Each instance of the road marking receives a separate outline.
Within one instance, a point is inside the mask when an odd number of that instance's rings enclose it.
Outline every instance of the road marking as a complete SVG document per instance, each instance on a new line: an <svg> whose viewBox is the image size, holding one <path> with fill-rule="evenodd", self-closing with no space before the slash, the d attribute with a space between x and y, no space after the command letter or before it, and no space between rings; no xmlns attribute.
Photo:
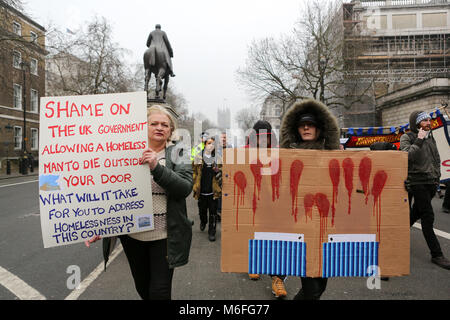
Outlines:
<svg viewBox="0 0 450 320"><path fill-rule="evenodd" d="M43 295L16 276L0 266L0 284L10 291L21 300L47 300Z"/></svg>
<svg viewBox="0 0 450 320"><path fill-rule="evenodd" d="M450 233L447 233L443 231L436 229L434 229L435 234L442 237L450 240ZM420 230L422 230L422 228L420 224L415 222L414 227Z"/></svg>
<svg viewBox="0 0 450 320"><path fill-rule="evenodd" d="M77 300L84 292L100 275L104 270L104 262L101 262L91 273L89 276L82 281L78 289L74 289L65 299L66 300ZM122 246L119 244L117 248L113 251L109 259L108 264L108 265L112 263L117 256L123 251Z"/></svg>
<svg viewBox="0 0 450 320"><path fill-rule="evenodd" d="M2 188L14 186L26 184L37 182L40 180L35 180L26 182L12 184L6 185L4 185L0 186L0 188Z"/></svg>

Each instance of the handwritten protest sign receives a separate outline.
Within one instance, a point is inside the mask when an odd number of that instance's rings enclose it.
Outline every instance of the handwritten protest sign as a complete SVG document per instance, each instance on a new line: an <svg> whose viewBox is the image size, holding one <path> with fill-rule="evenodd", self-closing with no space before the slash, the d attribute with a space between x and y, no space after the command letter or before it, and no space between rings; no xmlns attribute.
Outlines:
<svg viewBox="0 0 450 320"><path fill-rule="evenodd" d="M118 94L68 97L41 97L40 132L39 193L40 211L43 240L45 248L83 242L97 235L107 237L150 230L154 229L153 223L150 172L147 166L142 165L141 155L148 144L146 106L146 92Z"/></svg>

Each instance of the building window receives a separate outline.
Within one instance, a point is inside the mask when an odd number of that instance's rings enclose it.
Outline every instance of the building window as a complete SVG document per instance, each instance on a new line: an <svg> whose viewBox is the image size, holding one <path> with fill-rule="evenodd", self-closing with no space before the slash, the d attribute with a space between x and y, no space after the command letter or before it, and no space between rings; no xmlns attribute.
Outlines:
<svg viewBox="0 0 450 320"><path fill-rule="evenodd" d="M447 14L448 13L445 12L441 13L426 13L422 14L423 23L422 21L422 23L424 28L443 27L447 27Z"/></svg>
<svg viewBox="0 0 450 320"><path fill-rule="evenodd" d="M38 60L32 58L30 62L30 70L31 74L36 75L37 77L38 73Z"/></svg>
<svg viewBox="0 0 450 320"><path fill-rule="evenodd" d="M22 60L21 53L17 51L14 51L13 54L13 67L20 69L21 68L21 64Z"/></svg>
<svg viewBox="0 0 450 320"><path fill-rule="evenodd" d="M31 149L34 150L38 150L39 148L39 144L38 129L32 128L31 131Z"/></svg>
<svg viewBox="0 0 450 320"><path fill-rule="evenodd" d="M392 18L392 25L394 30L408 29L412 29L417 28L417 18L416 14L402 14L398 15L393 15Z"/></svg>
<svg viewBox="0 0 450 320"><path fill-rule="evenodd" d="M13 22L13 31L16 35L21 36L22 34L22 29L21 24L17 23L18 22Z"/></svg>
<svg viewBox="0 0 450 320"><path fill-rule="evenodd" d="M22 148L22 127L19 127L15 126L14 129L14 149L17 150L21 150Z"/></svg>
<svg viewBox="0 0 450 320"><path fill-rule="evenodd" d="M38 36L35 32L31 31L30 32L30 38L31 42L36 43Z"/></svg>
<svg viewBox="0 0 450 320"><path fill-rule="evenodd" d="M31 89L30 107L30 111L36 113L38 113L38 103L39 99L38 92L37 90Z"/></svg>
<svg viewBox="0 0 450 320"><path fill-rule="evenodd" d="M13 87L14 87L13 100L13 108L18 109L22 109L22 86L17 84L14 84Z"/></svg>

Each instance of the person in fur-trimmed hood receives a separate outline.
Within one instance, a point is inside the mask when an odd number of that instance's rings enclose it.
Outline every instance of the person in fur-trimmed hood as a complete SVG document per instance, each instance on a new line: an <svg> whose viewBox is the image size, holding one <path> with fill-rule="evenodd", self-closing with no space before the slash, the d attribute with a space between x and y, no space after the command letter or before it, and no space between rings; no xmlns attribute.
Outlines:
<svg viewBox="0 0 450 320"><path fill-rule="evenodd" d="M280 131L280 147L283 148L307 149L330 150L338 150L340 143L340 130L336 118L332 115L327 106L316 100L309 99L301 102L294 103L286 113L283 119ZM313 140L309 140L309 138L302 138L299 129L299 123L301 115L306 119L311 118L315 119L311 123L315 124L317 131L317 138Z"/></svg>
<svg viewBox="0 0 450 320"><path fill-rule="evenodd" d="M315 100L310 99L300 102L294 103L286 113L283 119L280 131L280 148L303 149L330 150L339 150L340 142L340 132L336 118L331 113L325 105ZM326 288L327 282L327 278L317 278L301 277L302 287L293 300L319 300Z"/></svg>

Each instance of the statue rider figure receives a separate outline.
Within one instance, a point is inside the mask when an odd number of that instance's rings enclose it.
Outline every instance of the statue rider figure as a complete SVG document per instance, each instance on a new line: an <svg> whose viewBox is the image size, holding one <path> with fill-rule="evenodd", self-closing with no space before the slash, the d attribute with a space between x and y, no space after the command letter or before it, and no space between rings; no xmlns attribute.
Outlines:
<svg viewBox="0 0 450 320"><path fill-rule="evenodd" d="M171 77L175 77L175 74L173 72L173 67L171 58L173 58L173 51L169 41L166 33L161 30L161 25L157 24L154 31L151 32L148 38L147 43L147 47L151 49L155 48L161 49L165 53L166 61L168 65L169 69L169 73ZM151 65L155 65L155 61L151 61Z"/></svg>

